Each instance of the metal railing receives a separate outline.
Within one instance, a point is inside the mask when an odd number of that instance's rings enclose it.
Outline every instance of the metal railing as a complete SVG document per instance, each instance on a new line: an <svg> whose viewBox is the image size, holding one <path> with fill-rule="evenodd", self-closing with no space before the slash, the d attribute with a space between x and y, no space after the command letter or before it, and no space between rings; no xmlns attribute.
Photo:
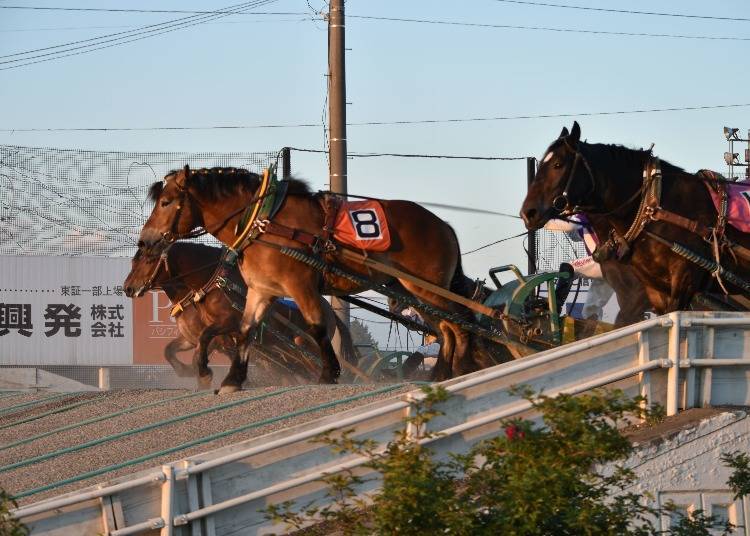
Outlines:
<svg viewBox="0 0 750 536"><path fill-rule="evenodd" d="M183 534L217 535L243 528L242 533L258 533L269 526L257 507L291 498L301 503L323 497L324 485L318 481L326 474L359 468L368 460L358 456L335 455L310 440L327 431L352 429L355 437L375 439L385 446L393 431L400 428L411 401L423 395L417 391L398 399L387 400L174 463L96 488L21 507L12 512L31 526L33 534L43 534L75 522L80 527L82 511L94 513L86 530L114 535L134 534L159 528L162 535ZM749 404L750 351L750 314L676 312L443 383L452 396L441 407L445 414L428 424L437 435L417 440L429 444L437 456L468 449L474 443L499 432L503 419L530 412L531 404L508 393L513 384L526 384L551 396L560 393L575 394L601 387L616 386L631 394L645 394L650 400L665 405L668 416L682 408L715 404ZM106 504L92 502L104 498L117 498L117 512ZM721 390L714 388L720 370ZM190 532L180 531L189 525Z"/></svg>

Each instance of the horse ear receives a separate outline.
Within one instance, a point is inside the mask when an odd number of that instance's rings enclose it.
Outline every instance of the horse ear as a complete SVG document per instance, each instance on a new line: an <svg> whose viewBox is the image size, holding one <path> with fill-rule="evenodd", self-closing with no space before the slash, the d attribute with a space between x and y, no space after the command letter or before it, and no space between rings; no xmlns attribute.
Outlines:
<svg viewBox="0 0 750 536"><path fill-rule="evenodd" d="M184 173L186 178L188 178L190 175L190 169L188 164L187 163L184 167Z"/></svg>
<svg viewBox="0 0 750 536"><path fill-rule="evenodd" d="M580 141L580 137L581 131L579 124L575 120L574 123L569 136L570 136L572 142L577 143Z"/></svg>
<svg viewBox="0 0 750 536"><path fill-rule="evenodd" d="M563 138L568 136L569 134L567 127L563 127L561 132L559 136L559 138Z"/></svg>

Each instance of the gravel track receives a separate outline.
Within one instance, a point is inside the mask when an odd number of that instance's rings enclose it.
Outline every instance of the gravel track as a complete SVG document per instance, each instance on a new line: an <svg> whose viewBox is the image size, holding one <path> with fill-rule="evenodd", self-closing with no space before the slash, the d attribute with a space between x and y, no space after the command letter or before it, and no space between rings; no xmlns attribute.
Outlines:
<svg viewBox="0 0 750 536"><path fill-rule="evenodd" d="M238 405L90 447L26 466L0 472L0 486L12 495L48 484L227 430L329 402L380 389L386 385L365 385L307 386L259 400L249 400ZM278 391L280 387L265 387L245 390L229 395L216 396L209 394L171 401L91 424L81 426L8 449L2 449L4 445L67 425L144 404L191 393L177 390L127 390L104 393L87 393L34 406L27 410L0 417L0 426L40 414L55 408L98 397L101 401L36 419L30 422L0 430L0 467L61 449L225 403L247 399ZM402 393L413 388L405 383L391 391L294 417L185 449L138 464L20 499L18 504L26 504L144 469L245 440ZM11 398L13 403L0 398L0 408L45 398L48 394L26 394Z"/></svg>

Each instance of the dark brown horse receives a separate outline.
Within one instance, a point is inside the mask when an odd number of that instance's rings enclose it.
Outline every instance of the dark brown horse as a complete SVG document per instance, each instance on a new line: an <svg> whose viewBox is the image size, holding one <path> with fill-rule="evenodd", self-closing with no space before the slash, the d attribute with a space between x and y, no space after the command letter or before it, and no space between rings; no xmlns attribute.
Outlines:
<svg viewBox="0 0 750 536"><path fill-rule="evenodd" d="M619 306L619 310L615 320L615 326L620 327L638 322L644 319L644 314L652 307L644 286L639 279L635 270L631 265L620 262L616 259L611 258L599 260L604 280L614 290ZM587 215L587 218L597 236L606 239L609 229L606 219L599 215Z"/></svg>
<svg viewBox="0 0 750 536"><path fill-rule="evenodd" d="M261 182L259 176L244 169L222 168L191 170L187 167L172 173L152 186L150 194L156 205L139 235L143 247L158 249L175 237L186 235L201 226L226 245L233 245L237 238L237 227L243 211L254 204ZM325 327L324 313L321 307L321 292L333 294L351 294L366 290L349 280L330 273L324 273L279 251L278 247L304 248L310 255L317 252L296 240L268 233L246 244L239 260L241 272L248 287L242 330L245 335L255 328L276 297L289 296L297 303L323 356L323 365L319 382L334 383L341 372ZM381 200L391 235L391 248L383 253L372 252L370 257L447 289L463 283L459 246L454 232L448 224L418 204L397 200ZM273 219L273 223L314 236L323 234L327 216L324 196L312 194L306 183L291 178L286 197ZM471 337L452 321L427 319L442 334L441 365L435 379L461 374L480 368L469 352ZM400 284L418 299L447 311L469 316L465 308L421 288L407 279L399 279ZM348 272L359 274L376 283L387 284L395 278L370 271L362 264L329 251L325 258Z"/></svg>
<svg viewBox="0 0 750 536"><path fill-rule="evenodd" d="M152 255L139 249L133 259L132 268L124 283L125 294L130 297L141 297L148 289L163 289L173 304L181 304L181 311L175 316L180 335L165 347L165 357L178 375L184 377L197 376L200 388L209 388L213 373L207 366L210 351L221 351L231 359L230 371L222 382L220 393L237 391L247 378L247 360L238 351L237 345L246 291L246 286L236 266L223 264L221 248L188 242L176 242L158 255ZM266 320L269 330L287 337L309 352L317 353L317 346L312 346L300 335L306 327L298 309L275 302ZM336 330L342 339L345 361L355 362L356 358L350 334L344 325L340 323L326 301L324 308L328 332L331 338ZM262 337L261 355L268 357L278 353L283 357L288 351L274 335ZM177 358L177 352L195 349L192 365L188 367ZM200 301L193 301L195 294L206 292ZM220 286L213 284L217 276L225 279ZM305 371L297 371L303 376Z"/></svg>
<svg viewBox="0 0 750 536"><path fill-rule="evenodd" d="M565 128L547 150L521 208L521 215L528 229L538 229L551 217L583 212L590 216L597 215L603 221L596 230L602 239L613 238L597 255L600 259L612 257L631 265L643 285L656 312L661 313L688 308L695 295L716 286L709 272L672 251L672 244L677 243L710 260L714 258L713 245L703 237L664 219L651 218L639 208L650 205L658 169L650 150L635 150L616 145L581 142L580 126L575 122L570 132ZM688 172L665 161L660 161L661 191L653 207L677 215L709 230L717 226L717 213L702 177ZM748 263L726 251L720 258L724 267L746 279L750 274ZM732 243L745 247L750 246L750 237L727 225L726 236ZM724 281L730 293L739 289Z"/></svg>

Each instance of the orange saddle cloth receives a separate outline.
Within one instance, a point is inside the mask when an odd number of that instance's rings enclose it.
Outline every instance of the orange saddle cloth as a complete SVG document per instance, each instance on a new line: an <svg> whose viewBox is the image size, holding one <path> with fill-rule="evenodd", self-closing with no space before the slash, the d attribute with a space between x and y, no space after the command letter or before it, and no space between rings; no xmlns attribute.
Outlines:
<svg viewBox="0 0 750 536"><path fill-rule="evenodd" d="M391 240L385 213L380 203L375 200L365 200L361 201L343 201L336 216L333 236L335 240L343 244L352 246L359 249L375 251L385 251L390 248Z"/></svg>

